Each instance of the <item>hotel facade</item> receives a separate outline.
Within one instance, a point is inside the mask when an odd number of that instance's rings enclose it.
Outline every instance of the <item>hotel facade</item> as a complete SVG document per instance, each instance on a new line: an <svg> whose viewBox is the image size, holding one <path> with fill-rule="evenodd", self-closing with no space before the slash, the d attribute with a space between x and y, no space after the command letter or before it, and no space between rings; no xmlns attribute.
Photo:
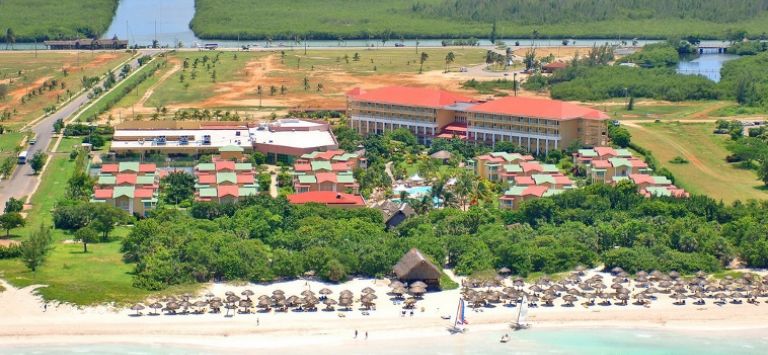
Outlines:
<svg viewBox="0 0 768 355"><path fill-rule="evenodd" d="M526 148L529 152L538 154L563 149L576 142L583 146L602 146L608 143L606 123L609 117L601 111L561 101L535 98L510 97L484 102L461 95L441 90L410 87L386 87L367 91L355 88L347 93L348 114L351 127L362 135L381 134L400 128L409 129L422 144L429 145L434 138L457 138L486 143L492 146L499 142L507 141Z"/></svg>

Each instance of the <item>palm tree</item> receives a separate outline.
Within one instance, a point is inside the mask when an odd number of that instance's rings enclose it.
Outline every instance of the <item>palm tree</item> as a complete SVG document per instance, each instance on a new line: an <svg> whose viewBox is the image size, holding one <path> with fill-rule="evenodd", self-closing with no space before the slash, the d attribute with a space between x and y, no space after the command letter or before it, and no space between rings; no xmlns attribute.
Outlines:
<svg viewBox="0 0 768 355"><path fill-rule="evenodd" d="M259 108L263 107L262 106L262 96L263 92L262 87L263 86L259 85L257 87L257 93L259 97Z"/></svg>
<svg viewBox="0 0 768 355"><path fill-rule="evenodd" d="M429 58L429 56L426 52L422 52L420 56L420 68L419 73L421 74L423 71L423 65L425 61Z"/></svg>
<svg viewBox="0 0 768 355"><path fill-rule="evenodd" d="M15 36L14 31L10 28L9 27L6 31L5 35L6 51L9 47L9 45L10 45L12 49L15 42Z"/></svg>
<svg viewBox="0 0 768 355"><path fill-rule="evenodd" d="M470 171L464 171L459 174L454 189L460 208L465 209L469 204L470 197L475 195L477 192L478 181L475 176Z"/></svg>
<svg viewBox="0 0 768 355"><path fill-rule="evenodd" d="M448 66L455 61L455 54L451 51L446 54L445 61L446 66L445 69L446 74L448 71Z"/></svg>

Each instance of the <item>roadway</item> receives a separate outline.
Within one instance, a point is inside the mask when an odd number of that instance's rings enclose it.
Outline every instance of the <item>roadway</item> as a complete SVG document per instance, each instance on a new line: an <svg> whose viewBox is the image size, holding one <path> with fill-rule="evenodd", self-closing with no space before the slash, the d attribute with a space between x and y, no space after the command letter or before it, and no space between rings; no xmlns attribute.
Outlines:
<svg viewBox="0 0 768 355"><path fill-rule="evenodd" d="M66 104L53 113L41 119L32 126L29 131L34 133L37 140L36 144L27 147L29 160L37 151L43 151L50 155L54 147L55 135L53 128L54 123L60 119L66 121L82 107L89 102L87 95L90 89L73 98ZM29 198L34 192L41 176L34 175L33 170L29 163L17 166L10 179L0 180L0 213L5 207L5 203L12 197L17 199L24 198ZM129 63L134 70L139 66L137 61L138 57L145 54L156 54L158 51L141 51L140 55L131 59ZM121 68L116 68L113 72L118 76ZM63 182L69 177L58 177ZM98 85L103 85L103 79L97 84ZM64 188L64 184L61 184L61 188Z"/></svg>

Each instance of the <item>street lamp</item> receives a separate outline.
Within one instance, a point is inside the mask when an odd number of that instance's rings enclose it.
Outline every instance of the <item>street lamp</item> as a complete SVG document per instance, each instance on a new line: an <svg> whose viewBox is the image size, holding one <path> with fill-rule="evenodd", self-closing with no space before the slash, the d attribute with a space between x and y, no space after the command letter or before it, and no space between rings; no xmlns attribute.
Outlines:
<svg viewBox="0 0 768 355"><path fill-rule="evenodd" d="M514 95L517 96L518 86L517 79L516 81L517 73L516 71L514 74L513 72L513 79Z"/></svg>

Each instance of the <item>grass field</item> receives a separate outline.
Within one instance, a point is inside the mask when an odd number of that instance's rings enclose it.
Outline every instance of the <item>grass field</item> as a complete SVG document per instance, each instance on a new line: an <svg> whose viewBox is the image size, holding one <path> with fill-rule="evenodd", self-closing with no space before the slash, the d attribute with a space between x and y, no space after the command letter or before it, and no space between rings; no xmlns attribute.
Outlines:
<svg viewBox="0 0 768 355"><path fill-rule="evenodd" d="M336 40L339 36L348 39L381 38L383 33L391 33L392 42L400 38L488 38L491 31L493 19L497 19L497 33L500 38L530 37L535 28L542 38L662 38L692 34L707 37L723 38L727 31L737 27L755 35L768 31L768 17L763 13L742 9L731 3L719 0L708 7L697 6L680 0L658 3L670 3L666 10L662 5L620 1L606 3L591 1L500 1L390 0L386 1L364 0L300 0L286 1L264 0L196 0L196 12L191 24L193 31L202 38L292 39L296 36ZM712 8L719 9L718 16L711 16Z"/></svg>
<svg viewBox="0 0 768 355"><path fill-rule="evenodd" d="M1 123L12 129L16 129L28 122L41 116L44 112L44 108L58 102L62 102L82 89L81 77L86 76L100 76L129 58L131 54L127 52L46 52L41 51L36 54L28 52L6 52L0 53L0 82L9 85L9 95L4 100L0 100L0 111L15 112L9 121ZM22 97L46 83L51 83L55 79L58 85L50 90L46 89L21 103Z"/></svg>
<svg viewBox="0 0 768 355"><path fill-rule="evenodd" d="M768 199L768 193L753 171L741 169L732 164L726 163L725 158L729 153L725 147L727 137L712 134L713 124L709 123L684 124L670 123L651 123L639 125L625 125L632 135L632 141L644 148L651 150L662 166L667 168L677 177L677 183L693 193L706 195L728 202L751 199ZM688 160L689 164L672 164L668 162L676 156L680 156Z"/></svg>
<svg viewBox="0 0 768 355"><path fill-rule="evenodd" d="M54 244L44 264L35 272L29 271L19 259L8 259L0 260L0 276L15 286L20 287L36 284L48 285L38 291L45 299L62 301L82 305L107 302L129 303L141 300L149 296L150 292L132 287L131 273L135 265L123 263L119 240L131 230L127 227L119 227L112 233L113 241L106 243L95 243L89 245L87 254L82 253L82 244L71 243L72 236L64 231L52 229ZM43 176L42 182L37 192L32 198L32 209L28 211L27 226L12 231L20 240L42 224L52 226L52 212L56 202L64 196L67 177L73 173L74 162L69 160L67 153L79 139L64 139L59 147L60 152L55 155ZM194 290L197 286L180 286L164 291L170 293Z"/></svg>
<svg viewBox="0 0 768 355"><path fill-rule="evenodd" d="M100 36L108 29L118 4L118 0L54 0L2 0L0 4L0 26L4 35L7 28L11 28L15 34L17 42L31 42L36 39L40 42L47 39L76 38L92 38Z"/></svg>

